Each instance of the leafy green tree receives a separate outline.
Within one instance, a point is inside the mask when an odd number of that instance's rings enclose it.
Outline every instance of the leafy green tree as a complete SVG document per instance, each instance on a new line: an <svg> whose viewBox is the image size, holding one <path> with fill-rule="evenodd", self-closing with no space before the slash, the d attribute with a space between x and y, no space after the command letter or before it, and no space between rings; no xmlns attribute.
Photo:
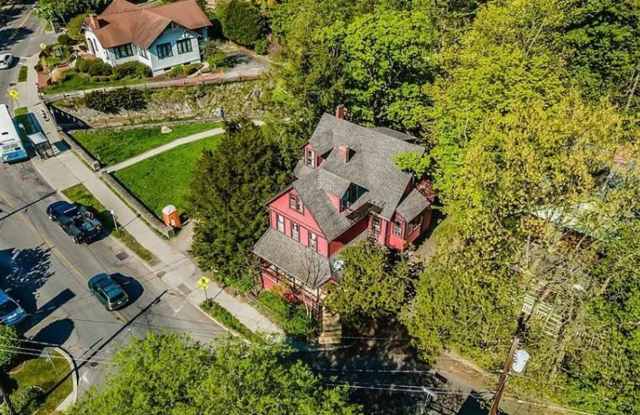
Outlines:
<svg viewBox="0 0 640 415"><path fill-rule="evenodd" d="M81 31L82 26L85 20L89 13L82 13L70 19L66 27L68 36L77 42L84 41L84 37Z"/></svg>
<svg viewBox="0 0 640 415"><path fill-rule="evenodd" d="M563 0L561 3L566 13L560 33L560 48L565 56L574 79L583 87L585 93L596 100L603 96L612 95L625 106L629 103L637 106L640 93L637 82L640 75L640 4L634 0Z"/></svg>
<svg viewBox="0 0 640 415"><path fill-rule="evenodd" d="M387 250L370 242L364 242L353 246L345 248L340 254L340 258L344 261L344 266L339 283L331 286L325 302L328 308L347 319L360 317L373 318L395 315L404 303L411 284L409 277L409 271L406 261L402 260L394 265Z"/></svg>
<svg viewBox="0 0 640 415"><path fill-rule="evenodd" d="M229 0L225 3L221 3L218 7L218 17L222 25L222 29L225 37L243 46L254 47L257 41L265 35L266 27L266 23L259 8L252 2L241 0Z"/></svg>
<svg viewBox="0 0 640 415"><path fill-rule="evenodd" d="M267 137L261 129L247 122L241 125L237 132L228 132L214 152L205 152L196 169L195 177L191 189L191 197L196 225L192 250L202 268L214 271L221 281L248 289L253 285L250 262L250 250L267 226L267 218L264 212L265 202L282 188L288 178L278 144L273 138Z"/></svg>
<svg viewBox="0 0 640 415"><path fill-rule="evenodd" d="M64 25L73 17L83 13L99 13L110 4L112 0L37 0L35 9L37 14L41 17L49 21Z"/></svg>
<svg viewBox="0 0 640 415"><path fill-rule="evenodd" d="M0 368L7 370L16 357L15 348L20 345L20 337L15 328L1 324L0 329Z"/></svg>
<svg viewBox="0 0 640 415"><path fill-rule="evenodd" d="M355 415L360 413L358 408L348 403L346 388L325 388L305 365L291 358L290 352L281 345L271 344L248 344L239 339L222 339L212 348L198 344L185 337L174 334L159 335L151 334L144 339L136 339L116 355L115 361L116 365L104 387L90 390L69 412L75 415L107 415L125 412L135 415L148 415L245 414L250 413L258 415L299 414L332 414Z"/></svg>

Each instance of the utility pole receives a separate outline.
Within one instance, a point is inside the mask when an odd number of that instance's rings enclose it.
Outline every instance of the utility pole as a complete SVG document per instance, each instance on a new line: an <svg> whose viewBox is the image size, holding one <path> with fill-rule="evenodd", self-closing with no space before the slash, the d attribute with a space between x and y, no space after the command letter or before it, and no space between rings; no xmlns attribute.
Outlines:
<svg viewBox="0 0 640 415"><path fill-rule="evenodd" d="M518 319L518 324L516 332L513 338L509 353L504 363L503 370L500 376L494 400L490 410L490 415L496 415L498 414L500 402L506 388L506 384L509 376L512 370L517 373L521 373L524 369L529 358L529 354L524 350L518 350L521 340L521 336L525 331L524 315L521 314Z"/></svg>
<svg viewBox="0 0 640 415"><path fill-rule="evenodd" d="M503 370L501 374L498 382L498 386L496 392L493 403L490 410L490 415L497 415L498 413L500 402L505 389L508 378L512 367L514 355L520 343L520 339L517 334L513 339L511 347L507 358L504 363Z"/></svg>

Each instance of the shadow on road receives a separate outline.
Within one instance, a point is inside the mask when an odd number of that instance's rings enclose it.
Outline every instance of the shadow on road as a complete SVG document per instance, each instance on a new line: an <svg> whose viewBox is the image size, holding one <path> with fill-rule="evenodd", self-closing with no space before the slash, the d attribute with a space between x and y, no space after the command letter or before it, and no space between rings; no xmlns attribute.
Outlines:
<svg viewBox="0 0 640 415"><path fill-rule="evenodd" d="M26 319L21 325L21 329L25 332L34 327L76 296L70 289L65 289L55 296Z"/></svg>
<svg viewBox="0 0 640 415"><path fill-rule="evenodd" d="M6 28L0 29L0 51L7 49L31 35L33 31L27 28L22 27L18 28Z"/></svg>
<svg viewBox="0 0 640 415"><path fill-rule="evenodd" d="M26 249L9 249L0 251L0 286L6 293L17 301L27 313L35 313L37 310L37 292L53 274L50 257L51 253L51 248L41 245L37 247Z"/></svg>
<svg viewBox="0 0 640 415"><path fill-rule="evenodd" d="M74 322L70 319L66 318L51 322L51 323L39 330L35 336L30 339L34 341L30 347L35 347L41 343L45 343L58 345L62 345L71 335L75 327Z"/></svg>
<svg viewBox="0 0 640 415"><path fill-rule="evenodd" d="M144 291L143 287L137 280L133 278L119 273L111 274L111 276L117 283L121 285L124 290L127 294L130 300L129 304L126 306L129 306L141 297Z"/></svg>

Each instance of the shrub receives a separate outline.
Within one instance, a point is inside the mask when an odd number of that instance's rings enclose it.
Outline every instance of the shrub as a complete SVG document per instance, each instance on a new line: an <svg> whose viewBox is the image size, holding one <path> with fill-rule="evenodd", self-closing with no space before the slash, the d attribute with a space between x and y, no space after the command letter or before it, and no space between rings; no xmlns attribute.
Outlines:
<svg viewBox="0 0 640 415"><path fill-rule="evenodd" d="M0 328L0 369L6 370L9 366L10 367L16 356L17 355L11 351L20 345L20 337L18 333L15 328L9 326L1 325Z"/></svg>
<svg viewBox="0 0 640 415"><path fill-rule="evenodd" d="M184 75L189 75L193 74L199 70L202 66L202 64L197 63L194 63L184 66L183 71Z"/></svg>
<svg viewBox="0 0 640 415"><path fill-rule="evenodd" d="M76 43L75 42L68 34L64 33L60 35L59 35L57 39L57 43L61 44L59 45L70 46Z"/></svg>
<svg viewBox="0 0 640 415"><path fill-rule="evenodd" d="M70 19L67 25L67 33L70 38L76 41L80 41L83 40L83 36L81 30L82 25L85 19L88 15L87 13L83 13L76 16Z"/></svg>
<svg viewBox="0 0 640 415"><path fill-rule="evenodd" d="M260 55L266 55L268 51L268 42L266 38L263 38L258 40L255 44L255 52Z"/></svg>
<svg viewBox="0 0 640 415"><path fill-rule="evenodd" d="M224 35L231 40L248 47L253 47L258 40L263 36L265 29L265 21L258 7L251 2L243 0L231 0L219 7L219 17L221 22Z"/></svg>
<svg viewBox="0 0 640 415"><path fill-rule="evenodd" d="M150 77L152 74L151 69L147 66L139 62L132 61L119 65L118 65L113 68L114 78L117 79L122 79L127 77L140 78Z"/></svg>
<svg viewBox="0 0 640 415"><path fill-rule="evenodd" d="M183 75L184 71L184 69L183 65L176 65L178 66L174 66L168 73L168 76L172 78L178 77Z"/></svg>
<svg viewBox="0 0 640 415"><path fill-rule="evenodd" d="M143 91L137 89L127 88L120 88L115 90L103 91L93 91L86 95L85 100L87 107L105 113L116 114L123 110L130 110L135 111L145 109L147 104L146 97Z"/></svg>
<svg viewBox="0 0 640 415"><path fill-rule="evenodd" d="M78 58L76 61L75 70L81 73L86 73L92 76L108 76L112 74L113 68L108 64L99 59L88 59Z"/></svg>
<svg viewBox="0 0 640 415"><path fill-rule="evenodd" d="M220 51L219 51L207 57L207 61L211 69L221 68L225 66L226 62L226 56L224 52Z"/></svg>
<svg viewBox="0 0 640 415"><path fill-rule="evenodd" d="M45 393L43 389L38 386L30 385L23 389L18 391L10 396L14 407L19 414L31 414L36 413L39 407L45 399ZM5 402L0 407L0 415L9 415L10 413Z"/></svg>
<svg viewBox="0 0 640 415"><path fill-rule="evenodd" d="M264 311L268 315L288 334L294 336L307 336L313 333L316 328L316 323L314 319L308 316L303 305L298 305L289 303L283 298L277 294L267 291L262 291L258 297L258 307Z"/></svg>

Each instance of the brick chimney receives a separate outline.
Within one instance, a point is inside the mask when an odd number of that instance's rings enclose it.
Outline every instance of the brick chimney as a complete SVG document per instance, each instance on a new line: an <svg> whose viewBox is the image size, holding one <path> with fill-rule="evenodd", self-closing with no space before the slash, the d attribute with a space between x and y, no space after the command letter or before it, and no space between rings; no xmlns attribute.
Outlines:
<svg viewBox="0 0 640 415"><path fill-rule="evenodd" d="M351 149L345 144L341 144L343 145L338 146L338 153L341 160L345 163L346 163L350 160L351 156Z"/></svg>
<svg viewBox="0 0 640 415"><path fill-rule="evenodd" d="M93 29L99 29L100 27L100 25L97 16L94 14L93 14L89 16L88 17L89 26Z"/></svg>
<svg viewBox="0 0 640 415"><path fill-rule="evenodd" d="M347 114L347 108L343 105L341 104L336 107L336 115L335 115L338 120L344 120Z"/></svg>

